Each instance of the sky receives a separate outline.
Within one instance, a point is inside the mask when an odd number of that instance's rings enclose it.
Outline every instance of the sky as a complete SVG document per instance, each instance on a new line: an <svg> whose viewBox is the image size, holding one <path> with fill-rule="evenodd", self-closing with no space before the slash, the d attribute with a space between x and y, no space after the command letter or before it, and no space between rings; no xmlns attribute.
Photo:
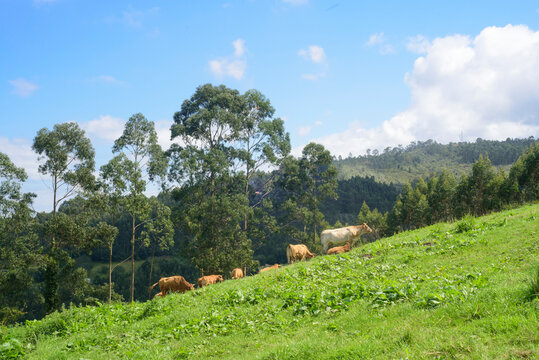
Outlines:
<svg viewBox="0 0 539 360"><path fill-rule="evenodd" d="M38 158L31 148L33 138L41 128L53 129L54 124L75 121L85 130L95 148L97 168L112 158L111 148L115 139L121 135L125 121L133 114L141 112L156 124L160 143L166 150L170 145L170 127L173 115L199 86L207 83L222 84L243 92L256 88L269 99L290 134L293 154L299 155L303 146L312 141L323 144L334 156L363 155L369 149L382 149L430 139L443 143L492 139L539 137L539 3L535 1L404 1L306 0L180 1L0 0L0 152L6 153L17 166L25 168L29 176L24 189L38 194L34 207L38 211L51 209L50 180L38 172Z"/></svg>

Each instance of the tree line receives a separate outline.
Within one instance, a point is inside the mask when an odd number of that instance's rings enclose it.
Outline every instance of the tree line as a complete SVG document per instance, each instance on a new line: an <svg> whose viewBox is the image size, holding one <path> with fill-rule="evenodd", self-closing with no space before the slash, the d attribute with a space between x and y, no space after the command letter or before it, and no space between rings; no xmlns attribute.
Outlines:
<svg viewBox="0 0 539 360"><path fill-rule="evenodd" d="M538 145L534 145L516 162L508 175L494 171L488 157L480 157L469 176L464 174L458 183L447 171L404 187L399 195L397 186L376 183L373 178L355 178L338 182L333 156L321 144L307 144L299 157L290 156L290 138L269 100L256 89L241 93L234 89L207 84L197 88L174 115L171 130L172 146L165 150L159 146L153 122L139 113L130 117L112 149L112 158L96 172L93 145L76 123L57 124L51 129L40 129L34 139L33 149L39 157L39 172L50 179L52 200L50 212L34 213L31 208L34 195L20 191L27 174L4 154L0 155L0 324L42 317L65 306L91 304L121 300L143 300L149 298L145 290L161 276L182 274L191 282L201 274L227 274L237 266L254 273L259 265L285 261L285 247L290 243L304 243L314 252L320 252L319 234L322 230L355 221L366 222L375 230L375 238L395 232L461 216L467 213L478 214L498 209L506 204L538 199L537 172ZM79 259L89 256L109 264L91 278ZM162 187L159 196L146 196L146 188L152 182ZM366 203L359 209L362 199L375 206L372 211ZM136 267L136 259L147 259L140 266ZM129 270L117 264L129 261Z"/></svg>
<svg viewBox="0 0 539 360"><path fill-rule="evenodd" d="M1 248L0 288L2 292L0 322L40 317L70 304L89 304L121 298L114 290L112 257L119 224L125 225L121 232L130 233L130 260L129 301L135 301L135 254L138 247L152 248L152 253L173 247L175 238L181 238L181 253L201 274L226 273L236 267L255 269L259 264L253 257L253 249L264 245L277 227L276 216L286 218L289 225L301 226L302 239L314 242L324 217L318 209L319 203L326 196L333 196L336 188L335 172L329 152L320 145L309 143L300 159L290 156L290 140L282 120L273 116L275 110L264 95L254 89L241 94L236 90L208 84L197 88L193 96L183 102L179 111L175 113L170 137L176 142L166 152L159 146L153 122L136 113L127 121L122 135L114 142L112 159L95 173L95 151L90 141L76 123L63 123L39 130L33 142L33 149L39 157L39 172L50 179L52 202L50 212L34 214L31 206L34 195L20 192L27 175L3 154L1 158ZM100 286L89 282L87 272L75 264L75 258L96 249L108 249L109 266L107 283ZM272 214L268 198L278 186L282 190L287 208L280 209L278 215ZM159 183L163 189L160 197L147 197L144 192L150 182ZM153 260L149 270L151 280Z"/></svg>
<svg viewBox="0 0 539 360"><path fill-rule="evenodd" d="M335 158L335 164L339 172L339 179L347 179L360 174L374 175L378 181L400 183L410 182L422 176L426 176L433 172L440 171L444 168L458 177L463 168L470 168L472 164L478 160L480 155L487 155L494 166L501 166L508 167L514 163L523 152L531 145L535 143L535 138L532 136L525 139L514 139L508 138L504 141L486 140L478 138L473 142L464 142L441 144L433 140L415 141L406 146L388 147L381 151L368 149L366 155L354 156L350 155L346 158L339 157Z"/></svg>
<svg viewBox="0 0 539 360"><path fill-rule="evenodd" d="M452 221L467 215L478 216L494 211L498 211L510 205L536 201L539 197L539 141L529 147L517 160L510 169L509 173L495 168L487 155L480 155L477 161L473 164L471 173L462 175L458 181L449 171L444 170L429 177L426 181L421 178L413 184L406 183L397 197L392 209L382 215L376 208L372 212L368 205L364 203L357 218L358 223L367 222L373 229L376 237L388 236L400 231L414 229L444 221Z"/></svg>

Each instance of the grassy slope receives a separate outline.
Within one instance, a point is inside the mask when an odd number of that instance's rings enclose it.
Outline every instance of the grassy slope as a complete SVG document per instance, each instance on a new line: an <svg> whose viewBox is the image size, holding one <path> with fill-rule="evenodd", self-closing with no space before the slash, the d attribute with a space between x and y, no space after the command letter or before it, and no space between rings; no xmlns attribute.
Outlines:
<svg viewBox="0 0 539 360"><path fill-rule="evenodd" d="M504 359L535 358L539 356L539 300L527 301L525 295L530 280L539 265L539 204L490 215L476 220L468 219L455 224L441 224L405 233L357 248L345 255L317 257L309 262L285 267L275 272L223 283L182 295L172 295L152 302L72 309L20 327L7 329L9 336L22 340L28 358L43 359L81 358L90 359L118 358L269 359L343 359L356 358L375 359L410 358L414 359L451 358ZM363 257L367 252L372 258Z"/></svg>

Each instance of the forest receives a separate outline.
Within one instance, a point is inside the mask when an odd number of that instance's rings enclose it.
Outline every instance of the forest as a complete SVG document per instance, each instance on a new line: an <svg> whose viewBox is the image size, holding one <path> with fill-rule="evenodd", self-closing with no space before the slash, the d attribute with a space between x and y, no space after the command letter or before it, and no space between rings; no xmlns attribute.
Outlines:
<svg viewBox="0 0 539 360"><path fill-rule="evenodd" d="M366 222L375 230L362 240L368 242L402 231L473 215L481 215L517 204L536 201L539 197L539 143L534 138L493 141L478 139L475 143L439 144L430 140L354 158L338 159L320 144L308 143L297 158L290 154L290 137L268 99L256 89L243 93L226 87L207 84L199 87L174 115L171 136L175 143L167 150L158 145L154 123L139 113L132 115L126 123L122 134L114 143L110 160L96 170L94 148L82 129L75 122L56 124L52 129L40 128L33 141L33 149L39 159L39 172L51 180L51 211L37 213L31 209L35 194L21 192L28 175L0 151L0 325L35 319L73 305L90 305L114 301L146 301L149 297L147 288L161 277L180 274L192 283L201 274L227 274L235 267L246 268L249 275L265 264L286 263L285 248L288 244L304 243L315 253L320 254L319 233L325 229ZM157 184L161 190L158 196L146 196L149 184ZM399 176L389 176L389 169Z"/></svg>

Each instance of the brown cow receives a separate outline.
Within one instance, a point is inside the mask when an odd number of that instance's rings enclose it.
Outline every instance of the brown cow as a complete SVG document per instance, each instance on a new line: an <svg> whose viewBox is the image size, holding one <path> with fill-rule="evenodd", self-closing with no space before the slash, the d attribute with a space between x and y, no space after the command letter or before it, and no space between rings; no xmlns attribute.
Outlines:
<svg viewBox="0 0 539 360"><path fill-rule="evenodd" d="M222 275L209 275L207 276L203 276L198 279L197 283L199 288L212 284L214 284L218 282L223 282L223 278Z"/></svg>
<svg viewBox="0 0 539 360"><path fill-rule="evenodd" d="M243 272L241 268L236 268L232 270L230 274L231 278L232 279L236 279L243 278L244 276Z"/></svg>
<svg viewBox="0 0 539 360"><path fill-rule="evenodd" d="M286 251L287 253L287 260L289 264L293 263L297 260L301 261L301 260L313 258L315 255L310 252L306 246L302 244L296 245L289 244Z"/></svg>
<svg viewBox="0 0 539 360"><path fill-rule="evenodd" d="M161 278L158 282L154 284L149 288L149 292L158 284L161 291L160 293L163 297L167 295L169 291L183 293L189 290L193 290L194 286L185 280L183 276L178 275L178 276L165 277Z"/></svg>
<svg viewBox="0 0 539 360"><path fill-rule="evenodd" d="M279 268L279 264L275 264L273 265L259 270L259 274L260 273L270 270L274 269L278 269Z"/></svg>
<svg viewBox="0 0 539 360"><path fill-rule="evenodd" d="M344 253L350 251L350 244L348 241L344 246L336 247L334 247L328 250L327 254L329 255L334 254L339 254Z"/></svg>

